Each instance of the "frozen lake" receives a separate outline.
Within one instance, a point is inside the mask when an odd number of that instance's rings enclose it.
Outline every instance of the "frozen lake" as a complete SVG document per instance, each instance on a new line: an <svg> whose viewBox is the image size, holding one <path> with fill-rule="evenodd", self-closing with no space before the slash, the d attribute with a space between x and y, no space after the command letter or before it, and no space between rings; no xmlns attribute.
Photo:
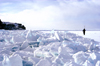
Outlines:
<svg viewBox="0 0 100 66"><path fill-rule="evenodd" d="M87 31L85 37L82 32L83 31L53 31L55 30L49 31L42 31L24 30L16 30L10 31L0 30L0 66L100 66L100 43L98 42L100 37L99 33L100 33L99 31Z"/></svg>
<svg viewBox="0 0 100 66"><path fill-rule="evenodd" d="M82 31L70 31L68 32L74 33L83 37L88 38L94 39L96 41L100 42L100 31L86 31L86 34L84 36Z"/></svg>

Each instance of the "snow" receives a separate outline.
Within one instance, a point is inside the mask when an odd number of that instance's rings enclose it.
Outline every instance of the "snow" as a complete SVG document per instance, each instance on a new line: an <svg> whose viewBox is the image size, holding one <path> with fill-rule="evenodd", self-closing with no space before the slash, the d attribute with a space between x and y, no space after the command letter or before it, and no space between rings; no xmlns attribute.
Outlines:
<svg viewBox="0 0 100 66"><path fill-rule="evenodd" d="M81 33L76 31L57 31L51 30L53 31L42 31L24 30L20 30L12 31L6 30L8 31L2 30L0 30L0 66L100 66L100 42L96 39L92 37L99 37L99 33L98 31L92 32L88 34L88 31L85 36ZM91 35L91 36L88 35L92 34ZM97 35L92 35L95 34Z"/></svg>
<svg viewBox="0 0 100 66"><path fill-rule="evenodd" d="M82 31L70 31L68 32L74 33L78 35L86 38L90 38L95 40L96 41L100 42L100 31L86 31L86 34L84 36Z"/></svg>

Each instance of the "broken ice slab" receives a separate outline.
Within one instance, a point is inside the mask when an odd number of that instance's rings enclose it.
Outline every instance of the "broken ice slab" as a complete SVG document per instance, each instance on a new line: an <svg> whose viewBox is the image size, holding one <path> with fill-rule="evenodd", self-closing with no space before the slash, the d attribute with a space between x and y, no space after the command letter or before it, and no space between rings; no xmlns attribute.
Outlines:
<svg viewBox="0 0 100 66"><path fill-rule="evenodd" d="M28 46L33 47L39 47L39 42L35 41L24 41L20 48L20 50L22 50L28 47Z"/></svg>
<svg viewBox="0 0 100 66"><path fill-rule="evenodd" d="M27 32L26 39L29 41L38 41L36 40L40 37L39 36L37 33L30 30Z"/></svg>
<svg viewBox="0 0 100 66"><path fill-rule="evenodd" d="M92 62L91 64L90 61L87 60L81 65L86 66L93 66Z"/></svg>
<svg viewBox="0 0 100 66"><path fill-rule="evenodd" d="M14 52L18 50L19 48L16 46L12 48L11 51Z"/></svg>
<svg viewBox="0 0 100 66"><path fill-rule="evenodd" d="M33 64L33 66L37 66L36 65L41 59L40 58L32 57L28 57L28 61L32 62Z"/></svg>
<svg viewBox="0 0 100 66"><path fill-rule="evenodd" d="M22 63L22 59L20 55L18 54L14 54L16 55L12 55L9 59L10 59L11 66L22 66L23 64Z"/></svg>
<svg viewBox="0 0 100 66"><path fill-rule="evenodd" d="M0 42L4 42L5 40L4 39L0 39Z"/></svg>
<svg viewBox="0 0 100 66"><path fill-rule="evenodd" d="M85 54L85 52L81 51L78 52L73 55L73 56L75 63L82 65L85 61L85 59L86 61L89 55Z"/></svg>
<svg viewBox="0 0 100 66"><path fill-rule="evenodd" d="M20 50L22 50L28 47L28 42L26 41L24 41L20 48Z"/></svg>
<svg viewBox="0 0 100 66"><path fill-rule="evenodd" d="M39 42L35 41L24 41L20 48L22 50L26 48L30 45L31 48L32 46L35 47L39 47Z"/></svg>
<svg viewBox="0 0 100 66"><path fill-rule="evenodd" d="M35 50L34 53L34 57L42 58L51 57L53 56L48 52L46 51L41 50L43 51L39 50Z"/></svg>
<svg viewBox="0 0 100 66"><path fill-rule="evenodd" d="M97 61L96 65L94 66L100 66L100 61Z"/></svg>
<svg viewBox="0 0 100 66"><path fill-rule="evenodd" d="M13 37L13 41L16 42L22 42L26 40L27 39L23 36L19 35L20 36L17 35Z"/></svg>
<svg viewBox="0 0 100 66"><path fill-rule="evenodd" d="M41 59L37 64L36 66L51 66L51 63L46 59Z"/></svg>
<svg viewBox="0 0 100 66"><path fill-rule="evenodd" d="M0 55L0 61L3 61L4 57L3 59L3 55Z"/></svg>
<svg viewBox="0 0 100 66"><path fill-rule="evenodd" d="M33 63L29 61L24 60L22 61L23 65L24 66L33 66Z"/></svg>
<svg viewBox="0 0 100 66"><path fill-rule="evenodd" d="M34 41L30 41L28 44L34 47L39 47L39 43L41 42Z"/></svg>
<svg viewBox="0 0 100 66"><path fill-rule="evenodd" d="M2 66L11 66L11 63L8 56L4 54L4 57L2 62Z"/></svg>

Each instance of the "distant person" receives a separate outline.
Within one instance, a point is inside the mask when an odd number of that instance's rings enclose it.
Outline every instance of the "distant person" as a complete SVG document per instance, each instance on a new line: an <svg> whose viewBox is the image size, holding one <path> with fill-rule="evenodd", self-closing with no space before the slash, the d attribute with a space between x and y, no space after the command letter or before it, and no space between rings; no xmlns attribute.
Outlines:
<svg viewBox="0 0 100 66"><path fill-rule="evenodd" d="M0 26L2 23L1 18L0 20Z"/></svg>
<svg viewBox="0 0 100 66"><path fill-rule="evenodd" d="M84 27L83 32L84 36L86 31Z"/></svg>
<svg viewBox="0 0 100 66"><path fill-rule="evenodd" d="M0 29L2 29L2 22L0 18Z"/></svg>

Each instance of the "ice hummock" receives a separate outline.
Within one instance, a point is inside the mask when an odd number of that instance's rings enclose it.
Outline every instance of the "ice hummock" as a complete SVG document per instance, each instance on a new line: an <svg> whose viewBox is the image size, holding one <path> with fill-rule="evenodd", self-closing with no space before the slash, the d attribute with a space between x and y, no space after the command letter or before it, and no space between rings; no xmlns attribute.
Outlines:
<svg viewBox="0 0 100 66"><path fill-rule="evenodd" d="M75 34L71 33L67 31L53 31L55 30L49 31L37 31L29 30L11 31L0 30L0 66L71 66L99 66L100 64L100 43L92 39L88 38L84 38Z"/></svg>

